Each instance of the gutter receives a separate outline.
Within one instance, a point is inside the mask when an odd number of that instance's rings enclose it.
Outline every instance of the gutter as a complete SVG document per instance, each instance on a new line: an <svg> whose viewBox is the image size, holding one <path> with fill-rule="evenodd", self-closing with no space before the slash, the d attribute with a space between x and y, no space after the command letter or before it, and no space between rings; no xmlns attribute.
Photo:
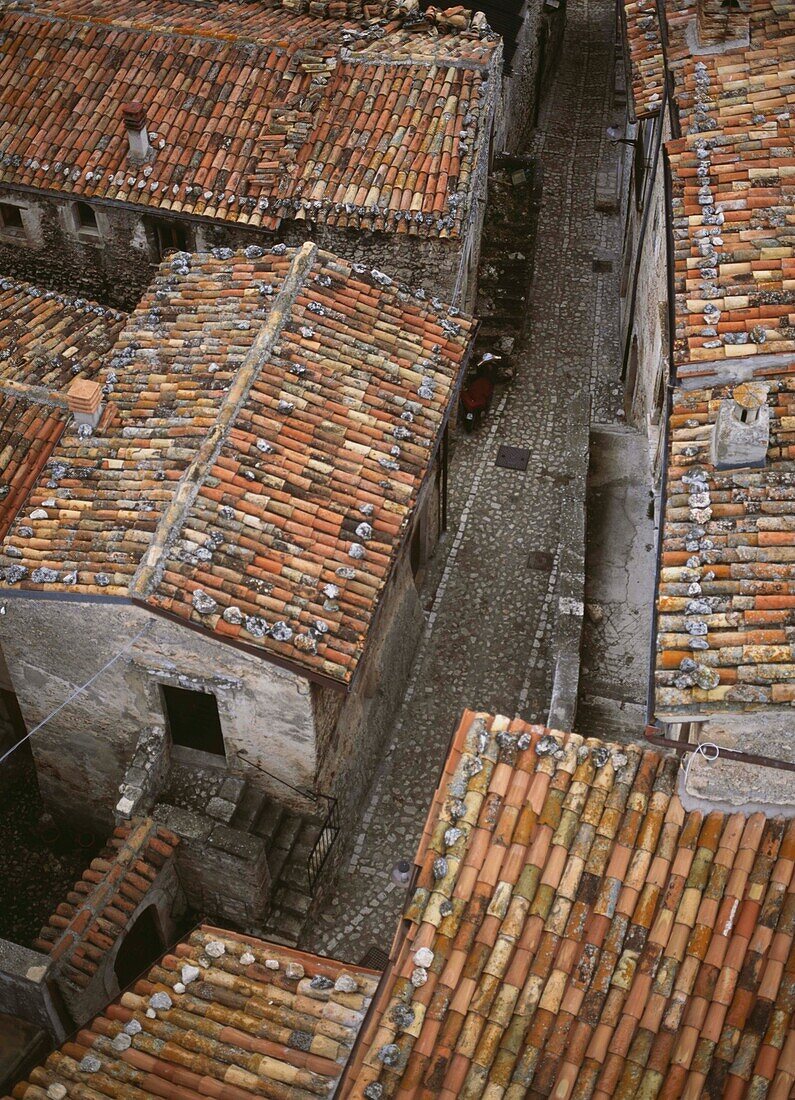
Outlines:
<svg viewBox="0 0 795 1100"><path fill-rule="evenodd" d="M626 11L623 0L616 0L617 6L618 21L621 33L622 54L625 76L627 80L627 118L633 126L639 122L635 109L634 95L632 87L632 69L629 51L626 17Z"/></svg>
<svg viewBox="0 0 795 1100"><path fill-rule="evenodd" d="M663 71L666 96L668 101L669 115L673 138L681 138L681 127L671 71L668 64L668 40L666 6L666 0L656 0L656 8L663 58Z"/></svg>

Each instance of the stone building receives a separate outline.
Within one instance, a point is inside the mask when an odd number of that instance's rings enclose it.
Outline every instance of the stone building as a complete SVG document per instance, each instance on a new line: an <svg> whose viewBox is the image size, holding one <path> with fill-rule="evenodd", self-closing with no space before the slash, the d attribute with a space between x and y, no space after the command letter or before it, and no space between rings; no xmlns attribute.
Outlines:
<svg viewBox="0 0 795 1100"><path fill-rule="evenodd" d="M795 204L789 166L795 153L787 87L795 75L795 18L790 6L766 0L752 7L699 1L666 5L664 34L645 4L625 6L631 72L639 96L661 87L667 124L659 172L665 206L667 247L660 249L653 233L640 242L645 254L633 257L650 287L667 267L671 401L660 465L662 508L656 618L654 694L649 713L666 732L715 746L718 760L694 762L689 790L712 802L793 805L791 774L776 765L794 761L791 715L795 654L791 603L795 600L790 552L795 469L790 441L790 395L795 348L792 221ZM655 293L637 310L641 341L656 343ZM770 763L755 769L729 755L738 750ZM650 377L657 355L640 360L638 375Z"/></svg>
<svg viewBox="0 0 795 1100"><path fill-rule="evenodd" d="M787 1100L795 1086L795 1036L791 1030L795 824L780 817L691 809L678 786L679 761L640 744L613 744L468 711L457 732L423 832L390 961L336 1095L353 1100L400 1097L551 1097L561 1100L589 1097L764 1097Z"/></svg>
<svg viewBox="0 0 795 1100"><path fill-rule="evenodd" d="M243 1100L250 1097L299 1098L333 1095L380 980L378 971L288 949L281 945L203 924L177 943L110 1004L12 1089L17 1100L91 1092L91 1096L127 1094L142 1097L183 1098L205 1096Z"/></svg>
<svg viewBox="0 0 795 1100"><path fill-rule="evenodd" d="M320 4L240 3L201 6L174 0L164 4L45 0L34 7L8 4L0 15L5 50L0 89L6 107L0 125L0 270L132 309L166 251L314 240L321 246L468 307L474 295L490 158L504 143L501 44L482 19L460 9L423 16L409 5L390 16L382 4Z"/></svg>
<svg viewBox="0 0 795 1100"><path fill-rule="evenodd" d="M41 472L70 418L67 389L76 382L94 380L104 355L111 349L126 320L126 314L87 300L42 289L31 284L8 278L0 278L0 536L4 536ZM0 755L24 735L24 727L8 671L0 655ZM0 783L12 783L17 779L12 757L0 771Z"/></svg>
<svg viewBox="0 0 795 1100"><path fill-rule="evenodd" d="M708 811L688 804L677 759L640 744L615 744L467 710L455 735L422 832L399 926L384 928L382 943L390 955L383 974L202 924L180 941L101 1013L12 1088L14 1100L70 1095L114 1096L123 1091L167 1098L269 1096L280 1099L321 1096L369 1100L424 1096L450 1100L474 1096L537 1097L700 1096L789 1098L795 1085L792 985L795 822L760 813Z"/></svg>
<svg viewBox="0 0 795 1100"><path fill-rule="evenodd" d="M176 256L165 264L113 347L95 391L75 411L4 543L2 647L28 730L64 704L31 741L43 798L56 811L105 829L119 820L174 801L174 766L192 768L189 786L206 774L217 779L211 804L181 803L192 812L154 815L182 837L182 860L195 853L193 907L250 924L268 902L259 871L262 843L238 830L240 803L249 787L299 811L323 795L338 799L340 826L356 813L410 666L423 618L415 582L443 524L446 491L445 430L467 359L474 324L454 310L308 245ZM217 869L231 851L250 867L227 882Z"/></svg>
<svg viewBox="0 0 795 1100"><path fill-rule="evenodd" d="M56 908L30 948L0 940L0 1007L60 1040L98 1013L175 940L186 905L176 868L175 852L179 844L178 838L149 819L139 818L116 829L111 839Z"/></svg>

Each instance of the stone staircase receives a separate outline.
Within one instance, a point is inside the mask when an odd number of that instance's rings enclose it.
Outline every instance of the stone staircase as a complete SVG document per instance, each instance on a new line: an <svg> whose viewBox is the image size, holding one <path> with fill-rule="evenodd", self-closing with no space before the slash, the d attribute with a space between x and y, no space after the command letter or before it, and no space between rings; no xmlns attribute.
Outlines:
<svg viewBox="0 0 795 1100"><path fill-rule="evenodd" d="M265 841L271 878L271 908L261 932L267 939L292 947L296 946L312 900L308 871L308 860L322 829L323 821L321 816L301 814L287 809L260 791L247 785L231 823L233 827L260 837Z"/></svg>
<svg viewBox="0 0 795 1100"><path fill-rule="evenodd" d="M481 321L476 346L476 355L490 350L509 358L514 347L524 336L528 316L534 258L538 206L540 202L540 177L536 162L530 158L515 158L505 156L496 158L494 171L489 180L489 198L479 267L478 292L474 313Z"/></svg>

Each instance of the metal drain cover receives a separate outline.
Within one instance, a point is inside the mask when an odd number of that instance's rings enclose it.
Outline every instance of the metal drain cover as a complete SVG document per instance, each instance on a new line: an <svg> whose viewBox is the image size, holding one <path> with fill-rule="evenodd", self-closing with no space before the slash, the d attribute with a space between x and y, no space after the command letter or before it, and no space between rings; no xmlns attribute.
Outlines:
<svg viewBox="0 0 795 1100"><path fill-rule="evenodd" d="M529 551L527 562L527 567L532 570L539 570L548 573L551 571L554 559L554 555L550 552L540 551Z"/></svg>
<svg viewBox="0 0 795 1100"><path fill-rule="evenodd" d="M528 465L530 453L528 448L506 445L499 446L495 462L496 466L519 471L525 471Z"/></svg>
<svg viewBox="0 0 795 1100"><path fill-rule="evenodd" d="M368 948L361 960L359 965L365 968L384 971L389 963L389 954L381 948L373 945Z"/></svg>

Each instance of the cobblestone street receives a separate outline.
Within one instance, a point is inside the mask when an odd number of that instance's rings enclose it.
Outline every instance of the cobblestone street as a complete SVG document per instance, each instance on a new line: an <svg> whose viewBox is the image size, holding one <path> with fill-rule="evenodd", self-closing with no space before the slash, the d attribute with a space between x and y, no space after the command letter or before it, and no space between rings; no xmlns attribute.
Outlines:
<svg viewBox="0 0 795 1100"><path fill-rule="evenodd" d="M545 721L549 706L555 647L556 607L555 591L561 509L572 464L584 462L588 425L572 423L573 397L584 389L590 393L592 420L614 424L623 416L618 354L618 282L621 218L594 210L597 167L615 163L617 152L605 139L605 128L622 113L613 107L614 7L608 0L574 0L569 6L565 42L557 74L530 150L543 164L543 189L528 337L515 359L518 374L510 388L496 398L490 417L474 436L458 438L451 466L450 525L427 582L427 625L404 702L363 816L362 828L321 912L313 914L303 947L357 960L373 944L387 949L404 894L389 879L395 861L412 858L448 743L464 706ZM499 443L529 447L531 460L525 473L494 467ZM595 253L614 255L613 270L595 272ZM582 441L574 454L572 438Z"/></svg>

